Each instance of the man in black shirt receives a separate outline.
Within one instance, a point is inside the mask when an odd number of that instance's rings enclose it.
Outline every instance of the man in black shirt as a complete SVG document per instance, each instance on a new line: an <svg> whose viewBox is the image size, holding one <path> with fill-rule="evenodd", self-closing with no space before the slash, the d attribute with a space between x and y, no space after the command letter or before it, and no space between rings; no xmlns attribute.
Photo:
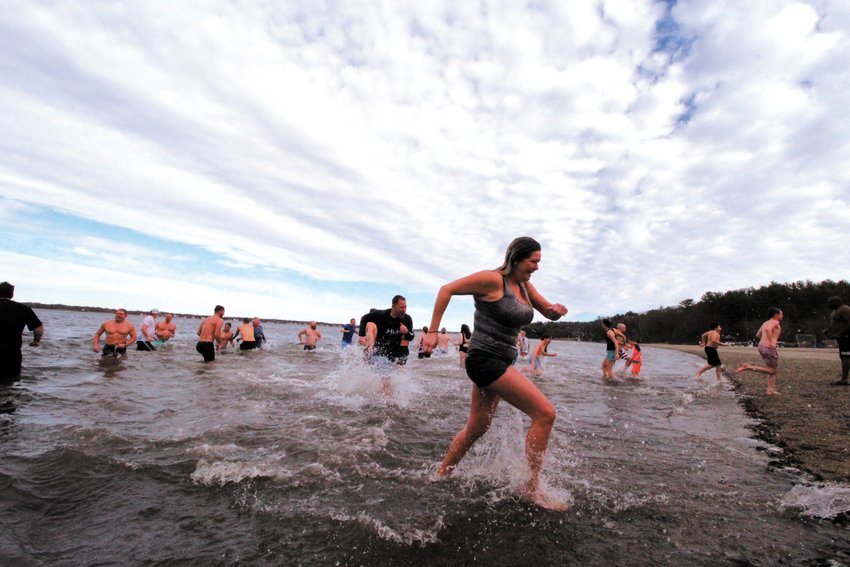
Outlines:
<svg viewBox="0 0 850 567"><path fill-rule="evenodd" d="M20 377L22 358L21 350L22 344L22 333L25 326L33 333L34 337L30 345L34 347L39 346L43 333L43 325L31 308L27 306L12 300L14 293L14 286L7 282L1 282L0 287L0 384L8 383Z"/></svg>
<svg viewBox="0 0 850 567"><path fill-rule="evenodd" d="M390 361L402 365L406 363L409 353L408 343L414 339L412 318L406 314L407 305L404 296L397 295L392 299L392 308L384 310L372 310L361 318L359 329L359 344L370 348L373 355L384 357Z"/></svg>

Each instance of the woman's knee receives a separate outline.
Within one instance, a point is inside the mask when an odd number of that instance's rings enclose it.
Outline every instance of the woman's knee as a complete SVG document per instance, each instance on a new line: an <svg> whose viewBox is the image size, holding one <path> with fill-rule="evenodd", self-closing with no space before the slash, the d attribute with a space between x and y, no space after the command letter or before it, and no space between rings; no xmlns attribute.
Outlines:
<svg viewBox="0 0 850 567"><path fill-rule="evenodd" d="M547 425L551 427L554 423L557 417L557 412L553 404L546 399L546 403L541 406L535 414L534 421L542 425Z"/></svg>

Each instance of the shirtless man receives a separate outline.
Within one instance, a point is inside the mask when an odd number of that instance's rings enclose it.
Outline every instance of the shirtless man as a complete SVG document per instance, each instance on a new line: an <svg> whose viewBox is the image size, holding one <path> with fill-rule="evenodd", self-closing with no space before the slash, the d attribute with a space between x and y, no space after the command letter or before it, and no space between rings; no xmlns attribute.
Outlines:
<svg viewBox="0 0 850 567"><path fill-rule="evenodd" d="M200 325L197 332L199 339L196 345L196 349L203 357L205 362L209 362L215 360L215 342L221 340L221 332L223 325L223 318L225 310L223 306L217 305L214 310L214 314L206 318Z"/></svg>
<svg viewBox="0 0 850 567"><path fill-rule="evenodd" d="M156 340L153 344L158 347L164 344L176 335L176 324L172 322L173 318L173 314L169 313L165 315L165 320L161 322L156 322L155 331Z"/></svg>
<svg viewBox="0 0 850 567"><path fill-rule="evenodd" d="M140 329L141 333L138 338L137 346L137 350L144 351L154 351L155 349L153 342L156 338L155 330L156 326L156 318L158 317L159 313L158 309L152 309L144 319Z"/></svg>
<svg viewBox="0 0 850 567"><path fill-rule="evenodd" d="M233 340L234 334L231 330L232 324L229 322L225 322L223 326L220 338L216 340L216 350L220 352L225 351L228 345L228 344L232 347L236 346L235 345Z"/></svg>
<svg viewBox="0 0 850 567"><path fill-rule="evenodd" d="M722 370L721 368L722 364L717 351L717 346L729 346L721 342L720 337L720 332L722 329L720 323L712 323L710 329L701 335L700 342L700 346L703 347L706 355L707 364L700 369L696 374L696 378L700 379L703 373L715 367L717 383L721 383Z"/></svg>
<svg viewBox="0 0 850 567"><path fill-rule="evenodd" d="M127 347L137 340L137 334L135 328L130 322L126 320L127 314L126 310L122 308L116 310L114 320L108 320L103 323L93 337L93 352L100 352L100 338L102 334L106 333L106 341L103 350L103 356L113 355L111 356L125 355Z"/></svg>
<svg viewBox="0 0 850 567"><path fill-rule="evenodd" d="M542 357L553 357L558 355L555 353L549 353L547 349L553 340L550 335L544 333L536 346L532 354L531 363L527 370L531 372L534 376L543 376L543 370Z"/></svg>
<svg viewBox="0 0 850 567"><path fill-rule="evenodd" d="M454 342L447 333L446 329L444 326L437 335L437 343L436 352L440 354L444 354L448 353L448 346L450 342L454 346Z"/></svg>
<svg viewBox="0 0 850 567"><path fill-rule="evenodd" d="M830 383L831 385L840 386L847 386L850 382L848 382L848 375L850 375L850 306L843 304L842 299L837 296L833 296L828 299L827 304L831 310L830 317L830 327L825 332L826 336L837 340L839 353L841 364L841 371L842 375L841 379Z"/></svg>
<svg viewBox="0 0 850 567"><path fill-rule="evenodd" d="M779 357L777 347L778 339L781 333L780 322L783 318L783 313L778 307L769 309L769 319L763 323L757 332L756 337L760 339L758 350L764 361L766 366L758 366L746 363L739 366L735 372L739 374L748 370L768 375L766 394L771 396L781 394L776 388L776 375L778 368Z"/></svg>
<svg viewBox="0 0 850 567"><path fill-rule="evenodd" d="M315 350L318 342L322 337L321 331L317 329L317 324L315 321L311 321L308 326L301 330L298 334L299 343L304 345L303 347L304 351Z"/></svg>

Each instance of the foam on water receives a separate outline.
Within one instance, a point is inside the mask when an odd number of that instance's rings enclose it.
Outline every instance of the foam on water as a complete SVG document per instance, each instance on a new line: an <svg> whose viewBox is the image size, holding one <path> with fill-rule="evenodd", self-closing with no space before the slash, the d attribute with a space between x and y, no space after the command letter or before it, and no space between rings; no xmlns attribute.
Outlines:
<svg viewBox="0 0 850 567"><path fill-rule="evenodd" d="M825 519L832 519L850 512L850 487L831 483L804 483L794 485L780 500L780 510L798 510L805 515Z"/></svg>

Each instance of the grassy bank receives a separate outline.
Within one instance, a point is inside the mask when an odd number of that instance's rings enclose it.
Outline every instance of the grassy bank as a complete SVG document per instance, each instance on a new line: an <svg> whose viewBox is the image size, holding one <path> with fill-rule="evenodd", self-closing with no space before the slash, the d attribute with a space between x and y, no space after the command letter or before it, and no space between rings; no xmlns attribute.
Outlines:
<svg viewBox="0 0 850 567"><path fill-rule="evenodd" d="M788 461L822 480L850 482L850 387L832 387L829 383L840 377L840 362L836 349L781 349L777 385L781 396L766 396L766 376L751 372L736 375L735 370L740 363L764 364L754 348L736 347L720 347L719 352L728 377L732 380L742 403L750 415L762 421L755 431L760 438L785 449ZM673 349L705 357L703 350L696 346L655 344L646 346ZM703 375L704 380L714 380L714 372L711 370Z"/></svg>

